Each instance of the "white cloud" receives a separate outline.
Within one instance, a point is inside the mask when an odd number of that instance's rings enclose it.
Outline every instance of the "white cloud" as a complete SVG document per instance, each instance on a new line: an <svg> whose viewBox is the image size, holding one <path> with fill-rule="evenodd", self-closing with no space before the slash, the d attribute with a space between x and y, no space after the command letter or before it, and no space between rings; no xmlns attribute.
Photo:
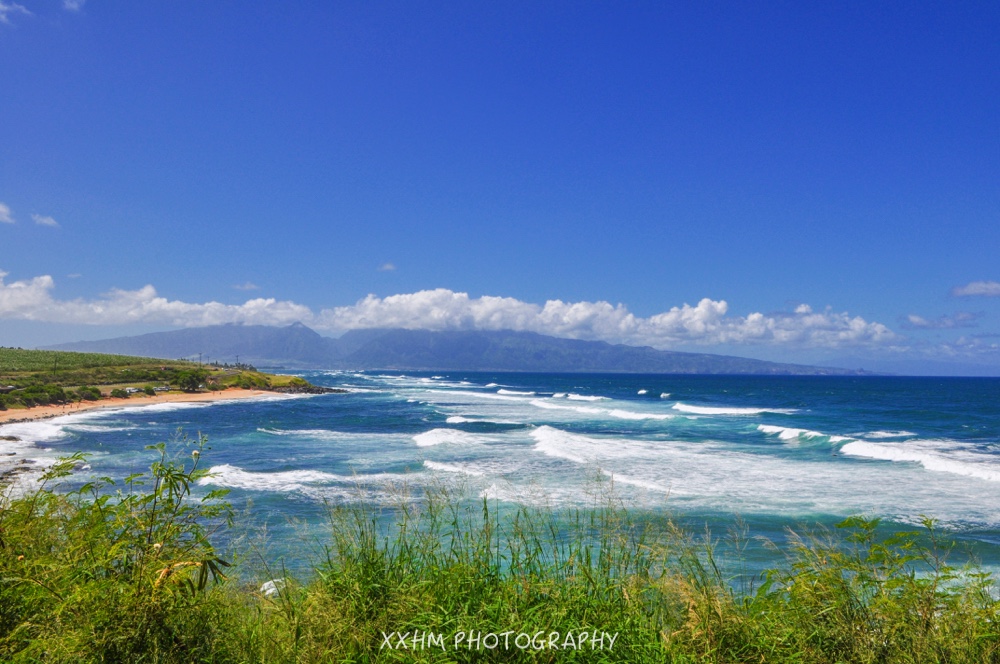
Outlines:
<svg viewBox="0 0 1000 664"><path fill-rule="evenodd" d="M943 315L933 319L927 319L915 314L911 314L907 316L903 323L904 326L912 329L946 329L970 327L975 327L979 324L977 322L982 316L982 314L969 312L959 312L951 316Z"/></svg>
<svg viewBox="0 0 1000 664"><path fill-rule="evenodd" d="M0 0L0 23L6 24L10 24L10 21L8 17L9 14L15 14L32 15L24 6L17 3L7 3Z"/></svg>
<svg viewBox="0 0 1000 664"><path fill-rule="evenodd" d="M12 215L10 208L5 203L0 202L0 223L4 223L11 224L16 223ZM0 14L0 18L2 18L2 14Z"/></svg>
<svg viewBox="0 0 1000 664"><path fill-rule="evenodd" d="M31 214L32 218L37 225L45 226L50 227L59 227L59 225L53 217L49 216L45 216L37 214Z"/></svg>
<svg viewBox="0 0 1000 664"><path fill-rule="evenodd" d="M242 284L238 284L233 286L234 289L246 291L254 290L258 290L259 286L249 281Z"/></svg>
<svg viewBox="0 0 1000 664"><path fill-rule="evenodd" d="M379 266L378 271L394 271L398 268L391 262L386 262Z"/></svg>
<svg viewBox="0 0 1000 664"><path fill-rule="evenodd" d="M643 345L665 348L680 344L789 344L818 347L877 344L899 338L884 325L829 311L818 313L800 306L796 312L766 315L755 312L745 317L727 315L728 303L704 298L695 307L687 304L647 318L636 317L625 306L601 302L568 303L552 299L541 306L509 298L488 296L473 298L444 288L381 298L370 295L354 305L320 311L314 323L319 329L340 330L377 327L442 330L466 329L531 331L555 336Z"/></svg>
<svg viewBox="0 0 1000 664"><path fill-rule="evenodd" d="M309 308L295 303L262 298L252 299L240 305L229 305L216 302L197 304L174 301L158 296L154 287L149 285L134 291L115 289L98 299L56 300L51 296L54 280L48 275L7 284L3 281L7 273L0 272L0 318L20 319L47 322L104 325L117 325L133 323L150 323L189 327L230 323L284 325L313 318Z"/></svg>
<svg viewBox="0 0 1000 664"><path fill-rule="evenodd" d="M686 304L647 318L637 317L623 305L604 302L566 302L551 299L542 306L507 297L485 296L473 299L465 293L439 289L379 298L371 294L353 305L313 312L309 307L292 302L259 297L238 305L173 301L159 296L151 285L132 291L116 289L96 300L57 300L51 296L55 281L48 275L6 284L0 272L0 317L50 322L107 325L153 323L189 327L228 323L283 325L299 321L323 331L336 332L354 329L396 327L435 330L504 330L530 331L556 336L668 348L675 345L756 344L830 348L889 344L899 337L882 324L828 310L819 313L800 306L795 313L728 315L728 303L704 298L694 306Z"/></svg>
<svg viewBox="0 0 1000 664"><path fill-rule="evenodd" d="M1000 296L1000 282L994 281L975 281L963 286L952 288L952 295L960 297L969 296Z"/></svg>
<svg viewBox="0 0 1000 664"><path fill-rule="evenodd" d="M63 0L63 5L64 9L71 11L80 11L87 0Z"/></svg>

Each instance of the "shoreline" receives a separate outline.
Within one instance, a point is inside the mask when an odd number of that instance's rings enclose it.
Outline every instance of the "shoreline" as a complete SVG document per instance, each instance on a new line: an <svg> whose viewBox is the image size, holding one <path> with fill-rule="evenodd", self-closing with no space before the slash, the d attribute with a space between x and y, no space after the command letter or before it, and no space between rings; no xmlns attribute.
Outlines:
<svg viewBox="0 0 1000 664"><path fill-rule="evenodd" d="M208 402L258 397L275 393L267 390L248 390L232 388L224 391L192 393L176 393L158 394L154 396L135 396L128 398L106 398L96 401L85 401L62 405L37 406L25 409L11 409L0 411L0 426L54 418L93 410L126 407L139 407L163 403Z"/></svg>

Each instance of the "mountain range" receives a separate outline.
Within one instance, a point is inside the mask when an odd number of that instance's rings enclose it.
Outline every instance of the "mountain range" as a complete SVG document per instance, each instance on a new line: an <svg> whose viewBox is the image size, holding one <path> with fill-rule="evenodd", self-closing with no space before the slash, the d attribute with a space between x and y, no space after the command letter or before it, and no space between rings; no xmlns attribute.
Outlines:
<svg viewBox="0 0 1000 664"><path fill-rule="evenodd" d="M809 375L858 375L866 372L834 368L780 363L723 355L668 351L596 341L573 340L520 331L435 331L400 329L373 329L349 331L339 338L324 337L299 322L285 327L226 325L192 328L103 340L69 343L48 347L53 350L110 353L163 358L199 359L205 362L241 362L258 366L298 369L351 369L543 372Z"/></svg>

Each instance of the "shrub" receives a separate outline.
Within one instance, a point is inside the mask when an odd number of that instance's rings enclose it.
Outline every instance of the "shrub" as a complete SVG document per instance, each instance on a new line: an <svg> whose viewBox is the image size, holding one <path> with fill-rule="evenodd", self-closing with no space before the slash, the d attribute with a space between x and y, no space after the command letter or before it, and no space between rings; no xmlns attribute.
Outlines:
<svg viewBox="0 0 1000 664"><path fill-rule="evenodd" d="M77 389L77 393L82 400L93 401L99 400L102 396L100 391L98 388L89 386L83 386Z"/></svg>
<svg viewBox="0 0 1000 664"><path fill-rule="evenodd" d="M229 517L229 505L218 500L224 492L213 492L199 500L191 500L190 487L207 472L199 468L199 453L206 446L203 438L195 442L187 460L168 459L165 444L150 447L160 454L148 473L129 476L120 487L106 478L62 494L45 487L9 504L0 514L1 539L0 558L0 661L200 661L210 658L224 612L210 602L209 582L222 580L225 563L208 541L207 524ZM45 476L47 482L64 476L84 458L76 454L53 467Z"/></svg>
<svg viewBox="0 0 1000 664"><path fill-rule="evenodd" d="M155 396L156 393L154 387L151 385L147 385L143 387L143 391L146 395L151 396Z"/></svg>
<svg viewBox="0 0 1000 664"><path fill-rule="evenodd" d="M129 393L124 390L120 388L116 388L111 390L110 395L113 398L129 398Z"/></svg>

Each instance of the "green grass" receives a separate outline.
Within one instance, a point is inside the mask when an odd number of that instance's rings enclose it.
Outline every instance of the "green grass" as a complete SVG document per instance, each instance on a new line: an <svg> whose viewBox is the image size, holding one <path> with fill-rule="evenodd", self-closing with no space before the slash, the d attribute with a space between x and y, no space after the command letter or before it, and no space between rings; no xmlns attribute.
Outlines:
<svg viewBox="0 0 1000 664"><path fill-rule="evenodd" d="M15 348L0 348L0 375L21 372L46 372L62 370L89 369L101 367L160 366L164 363L190 365L191 363L121 355L56 351L13 349Z"/></svg>
<svg viewBox="0 0 1000 664"><path fill-rule="evenodd" d="M523 508L498 513L494 504L439 490L389 509L362 505L330 508L330 535L326 550L309 579L279 578L280 593L269 598L257 590L264 578L241 578L243 566L226 567L211 541L229 526L229 509L219 492L194 500L188 488L203 475L205 440L181 442L175 459L163 446L150 472L116 485L107 480L71 491L44 490L9 502L0 513L0 660L7 662L482 662L993 662L1000 661L1000 610L991 578L947 565L948 548L928 521L923 532L880 537L877 521L853 518L819 539L799 539L788 551L788 562L751 585L735 583L715 565L716 549L678 530L667 518L629 513L609 494L589 510L555 511ZM485 648L481 635L509 633L509 647ZM515 640L522 633L545 642L543 649L519 648ZM589 635L583 648L574 647L582 632L608 634L601 650ZM53 483L80 461L75 457L49 475ZM414 634L434 634L433 646L413 642ZM469 647L468 633L480 632L479 644ZM398 635L409 633L404 650Z"/></svg>
<svg viewBox="0 0 1000 664"><path fill-rule="evenodd" d="M173 385L188 391L200 391L200 385L213 389L235 387L247 389L276 389L309 386L303 378L262 373L243 365L237 368L203 365L181 360L166 360L118 355L0 348L0 388L13 387L13 391L0 393L0 409L29 407L34 405L59 404L79 399L78 388L89 386L105 386L104 393L110 392L109 385L117 388Z"/></svg>

